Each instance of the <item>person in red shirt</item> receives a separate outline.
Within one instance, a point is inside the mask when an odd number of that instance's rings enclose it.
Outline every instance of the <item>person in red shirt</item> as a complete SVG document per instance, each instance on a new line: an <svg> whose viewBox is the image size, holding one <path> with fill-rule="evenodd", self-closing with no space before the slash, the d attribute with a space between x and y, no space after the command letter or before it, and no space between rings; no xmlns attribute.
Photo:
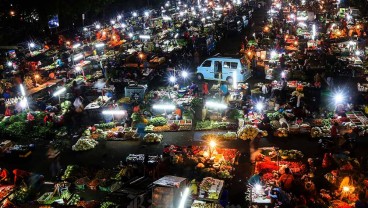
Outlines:
<svg viewBox="0 0 368 208"><path fill-rule="evenodd" d="M32 174L28 172L23 170L18 169L14 169L13 171L14 177L14 185L18 185L21 181L27 181L27 180L31 175Z"/></svg>
<svg viewBox="0 0 368 208"><path fill-rule="evenodd" d="M53 119L51 115L50 114L46 114L46 116L44 118L44 124L47 124L49 122L53 122Z"/></svg>
<svg viewBox="0 0 368 208"><path fill-rule="evenodd" d="M335 139L335 141L338 137L338 124L336 121L333 126L331 128L331 138Z"/></svg>
<svg viewBox="0 0 368 208"><path fill-rule="evenodd" d="M294 178L292 174L291 173L289 168L285 168L285 173L281 175L278 181L278 182L283 190L286 191L290 191L293 187Z"/></svg>
<svg viewBox="0 0 368 208"><path fill-rule="evenodd" d="M10 181L10 176L8 170L7 170L4 168L0 168L0 183L2 184L6 183Z"/></svg>
<svg viewBox="0 0 368 208"><path fill-rule="evenodd" d="M202 85L202 91L203 95L208 95L209 93L208 87L208 83L206 82L205 81Z"/></svg>

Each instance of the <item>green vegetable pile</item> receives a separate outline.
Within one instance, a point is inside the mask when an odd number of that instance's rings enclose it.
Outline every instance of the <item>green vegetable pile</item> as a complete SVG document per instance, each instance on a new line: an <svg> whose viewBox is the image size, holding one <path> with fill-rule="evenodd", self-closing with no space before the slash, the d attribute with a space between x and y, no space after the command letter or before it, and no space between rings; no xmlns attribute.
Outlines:
<svg viewBox="0 0 368 208"><path fill-rule="evenodd" d="M75 165L68 165L65 171L63 176L61 178L62 180L66 180L76 175L78 172L79 167Z"/></svg>
<svg viewBox="0 0 368 208"><path fill-rule="evenodd" d="M100 207L101 208L114 208L118 207L118 205L112 202L106 201L108 202L103 202Z"/></svg>
<svg viewBox="0 0 368 208"><path fill-rule="evenodd" d="M156 118L152 118L150 121L150 124L154 126L162 126L167 124L167 119L163 117L154 117Z"/></svg>
<svg viewBox="0 0 368 208"><path fill-rule="evenodd" d="M204 121L201 121L197 122L196 126L196 130L216 130L214 129L221 130L231 129L234 127L232 126L231 126L229 122L220 122L208 120Z"/></svg>
<svg viewBox="0 0 368 208"><path fill-rule="evenodd" d="M0 124L0 138L7 138L11 139L15 141L28 141L33 138L47 139L54 138L56 134L57 127L54 126L53 123L44 124L43 120L46 114L43 112L33 112L31 113L34 118L34 120L27 121L27 114L28 113L24 112L10 117L4 117Z"/></svg>
<svg viewBox="0 0 368 208"><path fill-rule="evenodd" d="M110 129L115 127L116 126L114 122L108 122L110 123L95 124L95 127L101 129Z"/></svg>
<svg viewBox="0 0 368 208"><path fill-rule="evenodd" d="M267 113L267 117L272 121L273 120L279 120L282 116L282 114L278 112L273 112L275 113Z"/></svg>

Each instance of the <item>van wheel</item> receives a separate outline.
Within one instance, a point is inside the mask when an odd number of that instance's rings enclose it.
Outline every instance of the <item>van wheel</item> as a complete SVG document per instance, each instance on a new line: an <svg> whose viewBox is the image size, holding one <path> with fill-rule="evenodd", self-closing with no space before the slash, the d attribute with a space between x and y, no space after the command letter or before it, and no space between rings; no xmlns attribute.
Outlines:
<svg viewBox="0 0 368 208"><path fill-rule="evenodd" d="M199 73L195 76L197 76L197 80L200 81L202 81L204 79L203 74Z"/></svg>
<svg viewBox="0 0 368 208"><path fill-rule="evenodd" d="M228 83L229 84L233 84L233 78L229 76L229 77L226 78L226 80Z"/></svg>

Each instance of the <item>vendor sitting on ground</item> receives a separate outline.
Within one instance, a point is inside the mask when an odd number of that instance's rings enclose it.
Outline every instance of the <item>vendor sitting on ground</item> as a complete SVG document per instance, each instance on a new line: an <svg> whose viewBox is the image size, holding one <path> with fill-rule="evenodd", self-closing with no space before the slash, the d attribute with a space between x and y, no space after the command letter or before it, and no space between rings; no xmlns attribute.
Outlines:
<svg viewBox="0 0 368 208"><path fill-rule="evenodd" d="M18 169L14 169L13 171L14 177L14 185L17 185L21 183L22 182L27 182L27 181L31 175L32 174L28 172L23 170Z"/></svg>
<svg viewBox="0 0 368 208"><path fill-rule="evenodd" d="M290 191L293 187L294 178L289 168L285 168L284 172L285 173L281 175L278 181L279 186L283 189L282 190L286 191Z"/></svg>
<svg viewBox="0 0 368 208"><path fill-rule="evenodd" d="M8 184L6 183L10 182L10 175L7 169L3 168L0 168L0 184Z"/></svg>
<svg viewBox="0 0 368 208"><path fill-rule="evenodd" d="M263 172L259 172L261 173L255 174L251 177L248 179L248 183L253 186L257 184L262 184L262 180Z"/></svg>
<svg viewBox="0 0 368 208"><path fill-rule="evenodd" d="M189 90L191 91L189 91L191 95L196 95L198 92L198 87L193 81L189 87Z"/></svg>

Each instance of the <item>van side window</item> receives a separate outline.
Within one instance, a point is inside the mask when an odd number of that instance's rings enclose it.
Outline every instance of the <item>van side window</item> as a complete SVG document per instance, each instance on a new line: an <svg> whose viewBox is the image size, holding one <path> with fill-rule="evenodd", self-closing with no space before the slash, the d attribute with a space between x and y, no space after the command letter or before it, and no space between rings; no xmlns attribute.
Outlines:
<svg viewBox="0 0 368 208"><path fill-rule="evenodd" d="M230 64L230 68L233 69L237 69L238 63L236 62L231 62Z"/></svg>
<svg viewBox="0 0 368 208"><path fill-rule="evenodd" d="M203 61L202 67L211 67L211 65L212 61L208 60L204 62Z"/></svg>
<svg viewBox="0 0 368 208"><path fill-rule="evenodd" d="M230 62L224 62L223 67L226 68L230 68Z"/></svg>

